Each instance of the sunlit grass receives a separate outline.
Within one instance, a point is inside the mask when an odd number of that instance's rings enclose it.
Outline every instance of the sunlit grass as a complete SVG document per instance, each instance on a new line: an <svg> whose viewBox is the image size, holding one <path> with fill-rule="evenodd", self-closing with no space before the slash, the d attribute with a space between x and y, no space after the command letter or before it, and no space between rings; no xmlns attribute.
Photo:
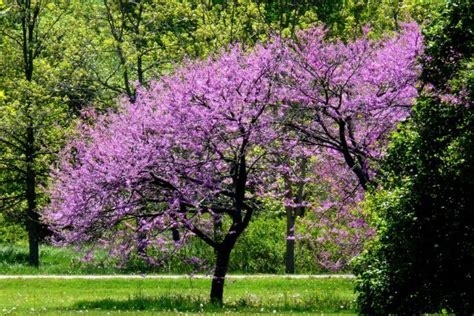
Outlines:
<svg viewBox="0 0 474 316"><path fill-rule="evenodd" d="M87 312L92 314L125 313L155 314L180 312L185 313L275 313L279 314L306 313L354 313L354 298L352 280L338 279L290 279L269 277L261 279L233 279L227 280L225 292L225 305L221 307L210 304L208 298L210 279L138 279L88 280L80 279L70 280L48 279L18 279L0 280L0 313L27 313L33 310L42 314L77 313Z"/></svg>

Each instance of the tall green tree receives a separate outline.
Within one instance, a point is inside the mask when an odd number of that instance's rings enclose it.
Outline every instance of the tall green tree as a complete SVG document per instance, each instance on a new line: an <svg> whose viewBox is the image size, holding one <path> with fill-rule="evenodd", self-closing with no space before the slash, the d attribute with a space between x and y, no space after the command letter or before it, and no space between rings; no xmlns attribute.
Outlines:
<svg viewBox="0 0 474 316"><path fill-rule="evenodd" d="M81 53L81 47L76 38L71 38L72 30L80 27L70 14L75 8L75 4L68 1L17 0L3 2L4 8L0 17L0 61L2 72L0 76L0 211L24 224L28 233L29 249L29 263L34 266L39 266L39 243L45 230L41 225L38 210L47 200L42 191L47 182L47 175L55 153L60 149L60 145L70 118L70 108L88 102L93 92L78 64ZM87 86L87 90L80 88Z"/></svg>

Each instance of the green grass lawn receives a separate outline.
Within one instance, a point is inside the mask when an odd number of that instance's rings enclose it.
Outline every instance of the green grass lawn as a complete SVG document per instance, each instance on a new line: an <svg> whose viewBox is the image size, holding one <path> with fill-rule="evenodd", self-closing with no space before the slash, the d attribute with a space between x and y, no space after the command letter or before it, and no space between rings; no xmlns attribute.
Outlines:
<svg viewBox="0 0 474 316"><path fill-rule="evenodd" d="M33 312L42 314L53 315L62 313L71 314L85 313L92 314L173 314L178 312L185 313L237 313L248 314L265 313L278 314L353 313L355 296L351 279L290 279L269 277L262 279L252 279L226 280L225 303L223 308L210 305L207 298L210 288L210 279L134 279L91 280L75 279L71 280L51 279L16 279L0 280L0 313L24 314Z"/></svg>

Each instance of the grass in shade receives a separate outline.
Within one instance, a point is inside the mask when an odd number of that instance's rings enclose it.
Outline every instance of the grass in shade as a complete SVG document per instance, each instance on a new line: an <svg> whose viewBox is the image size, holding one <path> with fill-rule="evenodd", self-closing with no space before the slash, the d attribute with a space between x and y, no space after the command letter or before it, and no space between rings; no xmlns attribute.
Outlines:
<svg viewBox="0 0 474 316"><path fill-rule="evenodd" d="M92 280L76 279L72 280L56 279L16 279L0 280L0 313L6 314L10 313L19 314L38 312L44 315L88 313L90 315L109 314L173 314L177 313L190 314L199 313L222 314L274 314L355 313L354 302L355 296L351 279L289 279L268 277L270 278L226 280L225 297L225 304L221 307L210 304L207 296L210 289L210 279L124 279Z"/></svg>
<svg viewBox="0 0 474 316"><path fill-rule="evenodd" d="M12 244L0 243L0 274L9 275L54 274L70 275L89 274L139 274L143 273L164 274L191 274L196 272L196 267L180 259L180 257L190 258L194 256L212 261L215 256L211 248L198 240L191 243L177 256L172 257L162 266L151 266L140 260L131 260L125 265L118 265L118 261L111 258L105 250L99 250L94 254L95 262L81 262L82 255L76 252L71 248L60 248L47 245L40 245L40 264L39 268L28 266L28 244ZM229 267L229 272L235 274L250 274L254 273L275 274L284 274L284 258L276 262L274 257L263 257L256 254L251 257L242 254L242 248L240 253L234 251ZM302 255L298 257L304 261L297 261L297 272L303 274L323 274L329 272L316 265L314 259ZM208 267L213 267L211 262Z"/></svg>

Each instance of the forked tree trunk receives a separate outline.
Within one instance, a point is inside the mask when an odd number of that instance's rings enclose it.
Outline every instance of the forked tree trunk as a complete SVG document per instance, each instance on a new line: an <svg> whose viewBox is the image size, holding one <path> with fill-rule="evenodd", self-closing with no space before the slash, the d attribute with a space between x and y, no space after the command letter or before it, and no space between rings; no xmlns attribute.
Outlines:
<svg viewBox="0 0 474 316"><path fill-rule="evenodd" d="M233 247L223 247L219 248L216 252L216 264L212 281L210 297L211 303L219 305L223 305L223 297L225 278L227 271L231 252Z"/></svg>

